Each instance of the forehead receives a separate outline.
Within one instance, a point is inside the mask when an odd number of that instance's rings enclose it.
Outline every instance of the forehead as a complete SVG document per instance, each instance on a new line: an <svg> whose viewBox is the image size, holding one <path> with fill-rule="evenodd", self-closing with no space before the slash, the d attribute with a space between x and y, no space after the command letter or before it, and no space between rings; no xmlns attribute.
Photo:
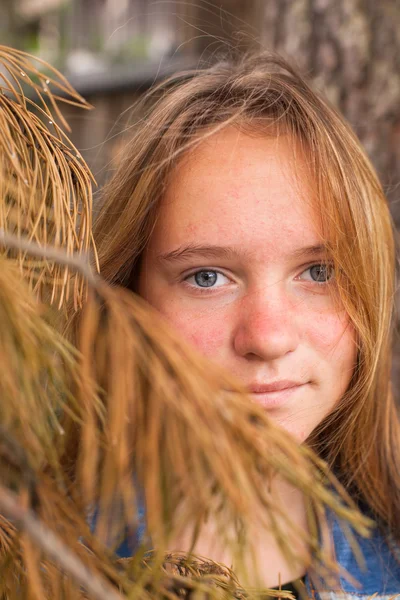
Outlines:
<svg viewBox="0 0 400 600"><path fill-rule="evenodd" d="M313 192L312 179L307 159L298 143L290 136L269 137L253 136L232 127L211 136L184 157L171 173L160 208L154 234L158 245L164 251L166 246L183 244L189 241L198 244L217 244L241 246L250 251L283 246L289 250L292 246L307 245L322 242L318 232L317 216L313 207Z"/></svg>

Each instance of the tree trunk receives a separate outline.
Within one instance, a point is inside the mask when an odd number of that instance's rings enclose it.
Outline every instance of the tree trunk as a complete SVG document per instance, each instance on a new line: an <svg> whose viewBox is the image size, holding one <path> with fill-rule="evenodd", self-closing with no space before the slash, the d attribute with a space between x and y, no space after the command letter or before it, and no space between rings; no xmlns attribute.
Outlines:
<svg viewBox="0 0 400 600"><path fill-rule="evenodd" d="M395 0L296 0L266 0L263 10L261 37L265 46L272 48L296 61L301 68L313 78L315 83L348 120L360 138L379 174L392 205L392 211L396 224L400 227L400 206L395 200L399 198L400 166L400 2Z"/></svg>

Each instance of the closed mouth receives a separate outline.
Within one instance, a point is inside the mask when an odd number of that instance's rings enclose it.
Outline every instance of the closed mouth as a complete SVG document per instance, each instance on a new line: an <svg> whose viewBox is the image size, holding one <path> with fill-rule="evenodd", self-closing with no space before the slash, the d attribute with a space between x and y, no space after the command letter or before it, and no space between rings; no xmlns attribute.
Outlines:
<svg viewBox="0 0 400 600"><path fill-rule="evenodd" d="M249 393L254 394L263 394L277 392L287 390L294 388L299 387L306 383L289 380L280 380L266 384L256 384L247 386Z"/></svg>

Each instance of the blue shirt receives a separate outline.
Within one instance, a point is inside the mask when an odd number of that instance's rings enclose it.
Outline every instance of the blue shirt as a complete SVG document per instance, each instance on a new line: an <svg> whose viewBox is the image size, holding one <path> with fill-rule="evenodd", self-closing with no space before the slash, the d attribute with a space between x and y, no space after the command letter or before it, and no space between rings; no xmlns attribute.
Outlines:
<svg viewBox="0 0 400 600"><path fill-rule="evenodd" d="M374 594L374 600L388 600L400 595L400 546L391 540L390 536L386 537L380 532L378 528L374 528L370 538L364 538L354 533L355 538L358 543L365 562L365 570L360 566L357 561L350 544L340 526L338 521L334 520L332 524L332 535L336 558L337 562L360 584L359 588L344 578L340 577L339 589L327 591L318 590L314 589L311 575L306 575L306 586L311 598L319 600L358 600L370 598Z"/></svg>
<svg viewBox="0 0 400 600"><path fill-rule="evenodd" d="M320 589L314 584L312 575L308 574L304 578L309 595L312 600L368 600L374 595L373 600L394 600L397 596L400 600L400 546L384 535L375 527L370 538L364 538L352 532L364 557L365 565L365 571L358 563L351 546L337 519L333 519L331 525L332 535L336 560L347 573L360 584L359 588L353 583L340 576L338 589L326 591ZM145 536L145 512L143 508L139 512L140 525L134 540L126 540L118 549L117 553L119 557L124 558L130 557Z"/></svg>

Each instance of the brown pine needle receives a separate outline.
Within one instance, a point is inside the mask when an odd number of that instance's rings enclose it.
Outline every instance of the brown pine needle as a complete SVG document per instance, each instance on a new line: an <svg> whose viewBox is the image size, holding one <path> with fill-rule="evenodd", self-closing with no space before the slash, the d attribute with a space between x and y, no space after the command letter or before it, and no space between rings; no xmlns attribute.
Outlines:
<svg viewBox="0 0 400 600"><path fill-rule="evenodd" d="M122 600L122 596L118 593L108 584L102 580L77 559L65 544L50 530L41 523L30 510L22 507L17 496L0 485L0 510L15 526L26 533L30 540L34 541L39 548L66 573L74 580L81 585L95 598L99 600ZM43 587L37 572L36 574L37 582L35 588L41 590L37 598L44 599ZM33 556L30 562L32 568L35 560Z"/></svg>
<svg viewBox="0 0 400 600"><path fill-rule="evenodd" d="M36 59L16 50L0 46L0 64L4 67L6 75L2 74L3 84L0 89L0 226L5 232L27 237L42 246L62 247L67 254L78 253L95 253L91 232L92 198L91 184L93 177L88 168L57 122L63 127L68 128L55 100L68 101L85 108L90 107L56 70L47 65L47 74L34 66ZM78 277L72 283L65 266L49 260L46 265L24 264L25 255L19 251L7 255L14 259L38 297L45 297L60 308L68 303L72 293L75 309L82 305L85 295L84 279ZM28 85L41 106L26 95ZM50 89L60 89L65 97L55 96Z"/></svg>

